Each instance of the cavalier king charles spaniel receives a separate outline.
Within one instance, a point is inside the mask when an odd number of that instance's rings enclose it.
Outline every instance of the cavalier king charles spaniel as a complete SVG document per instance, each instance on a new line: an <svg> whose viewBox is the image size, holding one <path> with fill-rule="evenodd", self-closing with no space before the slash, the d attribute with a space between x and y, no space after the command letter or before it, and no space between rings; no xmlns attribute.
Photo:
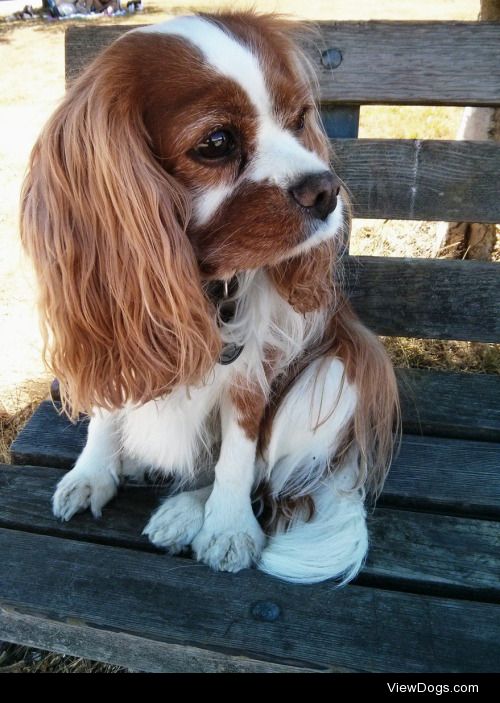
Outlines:
<svg viewBox="0 0 500 703"><path fill-rule="evenodd" d="M195 558L217 570L235 572L252 565L284 580L307 583L336 578L343 583L353 578L362 565L368 546L364 500L380 491L390 461L398 403L394 372L380 342L361 324L339 291L340 261L349 213L345 190L330 164L329 142L322 129L314 99L314 73L297 44L299 26L280 17L249 13L186 16L129 31L105 50L73 84L34 147L22 197L22 238L38 274L47 359L60 382L64 409L74 420L82 411L90 416L87 443L74 468L59 482L53 500L53 514L64 521L88 507L98 517L125 476L143 476L146 470L172 477L174 490L152 516L144 531L153 543L175 555L190 548Z"/></svg>

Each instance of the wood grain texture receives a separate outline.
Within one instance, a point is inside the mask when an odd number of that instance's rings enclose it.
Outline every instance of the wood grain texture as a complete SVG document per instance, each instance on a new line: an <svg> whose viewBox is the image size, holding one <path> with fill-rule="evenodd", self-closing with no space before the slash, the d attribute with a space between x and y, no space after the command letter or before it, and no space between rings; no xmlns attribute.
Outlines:
<svg viewBox="0 0 500 703"><path fill-rule="evenodd" d="M69 421L66 415L61 414L61 404L48 400L42 402L11 445L11 459L13 463L22 464L45 465L58 468L71 468L86 444L88 420L84 419L74 424Z"/></svg>
<svg viewBox="0 0 500 703"><path fill-rule="evenodd" d="M490 342L500 342L500 264L486 262L379 257L345 257L346 282L352 304L364 322L374 331L381 335Z"/></svg>
<svg viewBox="0 0 500 703"><path fill-rule="evenodd" d="M379 504L451 513L500 519L500 444L485 442L405 435L398 455L392 465Z"/></svg>
<svg viewBox="0 0 500 703"><path fill-rule="evenodd" d="M320 35L305 43L304 47L317 70L320 84L322 100L331 103L490 105L500 104L500 82L497 77L500 63L500 23L442 22L319 22ZM104 47L131 27L70 28L66 35L66 67L68 79L74 77ZM332 49L340 51L341 61L337 68L329 68L324 53Z"/></svg>
<svg viewBox="0 0 500 703"><path fill-rule="evenodd" d="M401 402L404 431L411 434L426 435L500 442L500 376L489 374L479 374L444 372L421 369L400 369L396 369Z"/></svg>
<svg viewBox="0 0 500 703"><path fill-rule="evenodd" d="M311 672L317 673L318 669L290 666L262 661L244 656L233 655L192 646L188 644L177 644L154 641L126 633L96 628L86 623L67 623L17 612L12 608L0 606L0 631L4 640L31 647L38 647L63 654L83 657L124 667L134 671L143 671L157 673L283 673ZM330 670L336 672L351 671L343 668Z"/></svg>
<svg viewBox="0 0 500 703"><path fill-rule="evenodd" d="M367 561L360 577L361 581L386 587L394 584L398 589L444 595L456 594L471 600L489 600L500 602L500 522L382 508L378 507L368 518L370 545Z"/></svg>
<svg viewBox="0 0 500 703"><path fill-rule="evenodd" d="M354 217L421 220L479 222L500 222L500 188L498 178L500 170L500 144L494 142L429 140L394 140L338 139L333 142L335 156L333 162L336 170L346 184L351 196Z"/></svg>
<svg viewBox="0 0 500 703"><path fill-rule="evenodd" d="M500 583L496 576L500 571L500 524L496 522L383 508L379 508L369 515L370 545L369 557L361 576L363 583L373 583L385 587L396 585L399 590L430 592L436 595L458 594L472 600L487 600L500 602ZM96 520L87 512L76 516L67 523L58 521L51 515L51 497L61 475L59 470L36 467L0 467L0 527L153 552L159 552L141 533L151 514L160 502L160 494L168 494L151 487L129 485L121 489L116 499L106 506L101 519Z"/></svg>
<svg viewBox="0 0 500 703"><path fill-rule="evenodd" d="M280 582L252 570L237 574L215 573L203 565L186 564L185 560L129 550L7 530L0 530L0 551L3 563L0 586L0 602L17 610L60 622L71 621L164 643L177 644L282 664L320 669L343 668L366 671L447 671L495 671L500 660L500 628L499 607L493 604L462 601L355 586L335 591L330 583L299 587ZM279 616L271 622L255 618L256 603L273 602L278 608Z"/></svg>

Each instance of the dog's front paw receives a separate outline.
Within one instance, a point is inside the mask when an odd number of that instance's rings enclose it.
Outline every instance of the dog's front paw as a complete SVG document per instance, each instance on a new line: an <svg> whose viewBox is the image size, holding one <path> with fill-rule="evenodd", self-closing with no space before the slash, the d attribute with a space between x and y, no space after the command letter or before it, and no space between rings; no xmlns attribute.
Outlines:
<svg viewBox="0 0 500 703"><path fill-rule="evenodd" d="M206 518L202 528L195 538L192 544L193 550L197 559L205 563L215 570L232 572L236 572L250 567L258 561L264 546L266 538L252 512L245 520L241 520L231 529L222 527L213 519L209 516Z"/></svg>
<svg viewBox="0 0 500 703"><path fill-rule="evenodd" d="M64 521L68 521L77 513L85 510L90 507L92 514L96 517L100 517L104 506L117 492L118 479L106 468L99 469L83 470L77 466L67 473L58 484L52 500L53 510L54 515Z"/></svg>
<svg viewBox="0 0 500 703"><path fill-rule="evenodd" d="M142 533L147 535L150 541L157 546L165 548L171 554L177 554L185 551L200 530L203 524L205 503L211 489L201 489L193 491L185 492L167 499L155 512Z"/></svg>

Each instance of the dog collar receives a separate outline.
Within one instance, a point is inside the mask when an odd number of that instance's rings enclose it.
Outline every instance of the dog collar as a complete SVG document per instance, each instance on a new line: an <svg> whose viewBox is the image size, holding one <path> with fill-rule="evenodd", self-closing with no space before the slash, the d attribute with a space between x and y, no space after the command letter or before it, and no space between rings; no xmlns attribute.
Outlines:
<svg viewBox="0 0 500 703"><path fill-rule="evenodd" d="M207 295L216 308L218 326L231 322L234 318L236 310L236 301L234 297L238 289L238 280L235 276L229 280L220 280L210 281L206 288ZM222 365L228 365L232 363L239 357L243 350L244 346L233 343L228 343L223 346L219 358L218 363Z"/></svg>

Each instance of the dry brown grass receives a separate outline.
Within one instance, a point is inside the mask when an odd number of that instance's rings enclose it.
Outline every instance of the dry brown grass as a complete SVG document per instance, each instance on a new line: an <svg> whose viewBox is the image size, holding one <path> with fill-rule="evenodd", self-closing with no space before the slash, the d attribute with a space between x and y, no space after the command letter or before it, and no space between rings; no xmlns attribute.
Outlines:
<svg viewBox="0 0 500 703"><path fill-rule="evenodd" d="M394 337L384 337L383 342L395 366L473 373L490 374L500 374L500 344L483 344L471 342L413 339Z"/></svg>
<svg viewBox="0 0 500 703"><path fill-rule="evenodd" d="M129 670L119 667L75 657L50 653L40 650L22 646L0 644L0 673L128 673Z"/></svg>
<svg viewBox="0 0 500 703"><path fill-rule="evenodd" d="M46 398L48 394L48 383L46 378L41 380L29 381L16 388L11 396L5 399L9 403L3 402L0 398L0 463L10 463L10 457L9 448L13 440L24 426L40 402Z"/></svg>

